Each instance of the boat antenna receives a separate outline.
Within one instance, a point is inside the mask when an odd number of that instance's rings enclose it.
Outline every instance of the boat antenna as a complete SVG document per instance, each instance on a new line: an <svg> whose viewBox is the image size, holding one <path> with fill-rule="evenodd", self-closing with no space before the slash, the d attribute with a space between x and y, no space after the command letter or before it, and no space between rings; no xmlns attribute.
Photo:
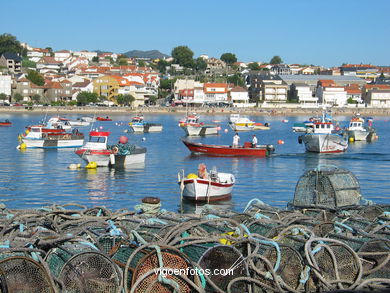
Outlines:
<svg viewBox="0 0 390 293"><path fill-rule="evenodd" d="M92 124L91 122L90 133L92 131L95 120L96 109L93 115Z"/></svg>

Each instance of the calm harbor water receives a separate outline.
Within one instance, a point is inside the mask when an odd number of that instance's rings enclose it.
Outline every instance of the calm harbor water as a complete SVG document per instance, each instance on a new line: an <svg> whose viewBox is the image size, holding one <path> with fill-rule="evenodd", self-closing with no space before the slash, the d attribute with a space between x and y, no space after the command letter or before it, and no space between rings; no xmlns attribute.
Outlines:
<svg viewBox="0 0 390 293"><path fill-rule="evenodd" d="M132 209L144 196L156 196L161 197L163 208L173 211L178 211L180 206L180 191L177 182L177 172L184 169L186 174L196 172L199 163L205 163L209 169L215 166L222 172L232 172L236 177L237 182L233 190L233 199L218 205L241 211L249 200L256 197L273 206L284 208L293 197L296 183L305 170L316 167L320 164L333 165L346 168L356 175L361 185L362 196L378 203L390 203L390 123L387 117L374 117L374 124L380 139L372 143L360 142L351 143L347 151L341 154L320 154L306 153L303 145L298 144L298 134L291 132L292 123L305 121L309 117L249 117L256 121L271 123L271 130L240 133L241 143L246 140L250 141L252 133L256 133L260 144L273 144L276 148L275 154L268 158L239 158L196 156L192 155L179 139L184 136L184 131L178 127L178 121L184 116L178 115L144 115L148 122L162 123L164 127L163 132L150 134L124 134L131 116L125 115L110 116L115 121L95 123L93 127L111 131L110 142L116 143L120 135L128 135L130 141L148 148L145 164L130 169L116 170L107 168L71 170L67 168L70 163L82 163L80 158L70 149L49 150L31 149L20 151L16 149L18 133L23 132L25 126L36 123L43 119L43 114L0 114L0 120L8 119L13 122L12 128L0 127L2 154L0 158L0 201L10 208L34 208L54 204L62 204L74 202L88 206L105 206L114 210L122 208ZM204 122L221 121L222 130L229 129L228 133L221 131L220 135L193 139L204 143L219 144L231 144L233 135L227 124L228 115L202 116ZM184 204L185 212L193 212L201 207L193 204ZM335 117L343 127L348 124L349 117ZM87 136L89 128L79 128ZM66 118L76 118L82 115L67 115ZM283 145L276 144L279 139L285 141ZM282 119L288 119L289 123L283 123Z"/></svg>

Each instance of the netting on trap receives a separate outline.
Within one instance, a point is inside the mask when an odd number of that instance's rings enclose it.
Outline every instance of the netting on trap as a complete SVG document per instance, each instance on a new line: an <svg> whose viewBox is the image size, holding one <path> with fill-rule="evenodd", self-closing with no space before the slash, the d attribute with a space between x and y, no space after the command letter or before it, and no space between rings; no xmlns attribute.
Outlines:
<svg viewBox="0 0 390 293"><path fill-rule="evenodd" d="M186 256L178 250L172 247L156 246L149 246L148 250L152 247L152 251L142 257L138 262L136 267L133 272L131 289L136 293L147 292L166 293L170 293L175 289L179 292L188 293L192 292L193 285L200 285L200 281L198 275L189 273L195 270L195 268ZM177 270L178 274L165 274L167 270L172 271Z"/></svg>
<svg viewBox="0 0 390 293"><path fill-rule="evenodd" d="M218 245L207 249L199 259L198 264L202 269L207 270L212 273L207 278L218 288L226 293L229 282L239 277L248 277L249 274L247 266L243 256L238 249L232 246ZM247 292L247 288L238 283L231 288L232 292ZM206 288L206 292L214 292L212 285L208 281Z"/></svg>
<svg viewBox="0 0 390 293"><path fill-rule="evenodd" d="M83 252L90 251L97 251L94 245L90 243L85 241L86 242L69 242L65 243L59 247L53 248L46 254L45 260L48 265L50 270L55 277L58 277L62 269L67 261L73 256Z"/></svg>
<svg viewBox="0 0 390 293"><path fill-rule="evenodd" d="M73 256L65 263L61 270L58 278L63 282L65 292L111 292L116 293L120 291L121 287L121 273L115 264L106 256L98 252L89 251L91 252L83 252Z"/></svg>
<svg viewBox="0 0 390 293"><path fill-rule="evenodd" d="M296 186L293 202L289 203L294 207L312 207L337 208L349 206L358 204L361 198L359 182L352 172L342 168L334 167L321 167L305 172L300 178Z"/></svg>
<svg viewBox="0 0 390 293"><path fill-rule="evenodd" d="M360 248L358 252L359 257L362 259L363 273L364 279L389 278L390 274L390 241L379 240L373 239L373 240L365 242Z"/></svg>
<svg viewBox="0 0 390 293"><path fill-rule="evenodd" d="M23 293L42 292L55 292L52 279L44 266L30 258L22 256L11 256L0 261L1 286L2 292L19 292Z"/></svg>

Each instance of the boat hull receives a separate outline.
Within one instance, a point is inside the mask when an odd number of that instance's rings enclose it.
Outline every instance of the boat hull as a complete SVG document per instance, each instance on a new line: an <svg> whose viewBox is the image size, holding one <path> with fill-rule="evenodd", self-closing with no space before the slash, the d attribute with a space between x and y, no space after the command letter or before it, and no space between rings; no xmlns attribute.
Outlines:
<svg viewBox="0 0 390 293"><path fill-rule="evenodd" d="M163 130L163 126L158 124L147 124L141 125L133 124L129 126L131 128L133 132L138 133L147 133L160 132Z"/></svg>
<svg viewBox="0 0 390 293"><path fill-rule="evenodd" d="M232 130L237 131L249 131L254 130L254 123L234 123L230 122L229 125L232 129Z"/></svg>
<svg viewBox="0 0 390 293"><path fill-rule="evenodd" d="M188 200L195 201L209 201L207 202L216 201L227 200L231 198L231 194L233 187L234 183L227 184L223 184L203 179L186 179L182 181L184 186L183 193L183 197Z"/></svg>
<svg viewBox="0 0 390 293"><path fill-rule="evenodd" d="M192 153L201 154L205 154L215 156L246 156L265 157L270 155L273 151L273 147L269 146L259 146L255 148L235 147L216 145L206 145L204 144L191 142L183 139L183 142Z"/></svg>
<svg viewBox="0 0 390 293"><path fill-rule="evenodd" d="M0 127L8 127L12 126L12 123L10 122L0 122Z"/></svg>
<svg viewBox="0 0 390 293"><path fill-rule="evenodd" d="M22 142L25 143L27 148L74 148L81 147L83 144L84 140L82 139L74 139L64 140L58 139L60 140L52 139L36 139L22 138Z"/></svg>
<svg viewBox="0 0 390 293"><path fill-rule="evenodd" d="M345 152L348 147L348 142L347 138L337 134L317 134L309 133L311 134L306 134L300 137L305 145L306 151L310 152L325 153L332 153Z"/></svg>
<svg viewBox="0 0 390 293"><path fill-rule="evenodd" d="M201 126L194 126L188 125L186 126L182 126L182 128L185 132L187 136L200 136L213 135L217 135L218 133L218 127L216 126L209 126L205 125Z"/></svg>
<svg viewBox="0 0 390 293"><path fill-rule="evenodd" d="M369 132L364 130L349 130L348 132L348 136L356 141L366 141L369 134Z"/></svg>
<svg viewBox="0 0 390 293"><path fill-rule="evenodd" d="M126 155L115 155L109 150L92 150L80 149L75 152L78 155L85 161L88 163L92 162L96 162L97 166L102 167L108 167L106 166L115 167L127 167L131 166L135 164L140 164L145 162L146 152L146 148L136 148L132 154Z"/></svg>

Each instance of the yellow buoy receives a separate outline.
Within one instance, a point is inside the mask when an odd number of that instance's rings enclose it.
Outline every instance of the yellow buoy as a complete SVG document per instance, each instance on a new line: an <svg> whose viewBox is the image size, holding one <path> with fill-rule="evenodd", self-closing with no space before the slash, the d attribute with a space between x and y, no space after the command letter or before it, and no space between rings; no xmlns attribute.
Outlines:
<svg viewBox="0 0 390 293"><path fill-rule="evenodd" d="M219 241L221 244L226 245L230 245L234 244L235 241L229 240L231 239L224 238L220 238ZM240 236L237 233L232 231L233 232L228 232L221 234L221 236L225 236L226 235L230 236L234 238L238 238ZM242 235L245 237L248 237L248 235L246 234Z"/></svg>
<svg viewBox="0 0 390 293"><path fill-rule="evenodd" d="M349 140L350 142L354 142L355 141L354 137L350 137Z"/></svg>
<svg viewBox="0 0 390 293"><path fill-rule="evenodd" d="M191 173L187 175L187 179L195 179L199 177L195 174L193 173L192 173Z"/></svg>
<svg viewBox="0 0 390 293"><path fill-rule="evenodd" d="M97 163L95 162L89 162L86 166L85 168L90 169L96 169L97 167Z"/></svg>
<svg viewBox="0 0 390 293"><path fill-rule="evenodd" d="M23 150L27 148L27 147L26 143L21 143L20 145L20 149Z"/></svg>

